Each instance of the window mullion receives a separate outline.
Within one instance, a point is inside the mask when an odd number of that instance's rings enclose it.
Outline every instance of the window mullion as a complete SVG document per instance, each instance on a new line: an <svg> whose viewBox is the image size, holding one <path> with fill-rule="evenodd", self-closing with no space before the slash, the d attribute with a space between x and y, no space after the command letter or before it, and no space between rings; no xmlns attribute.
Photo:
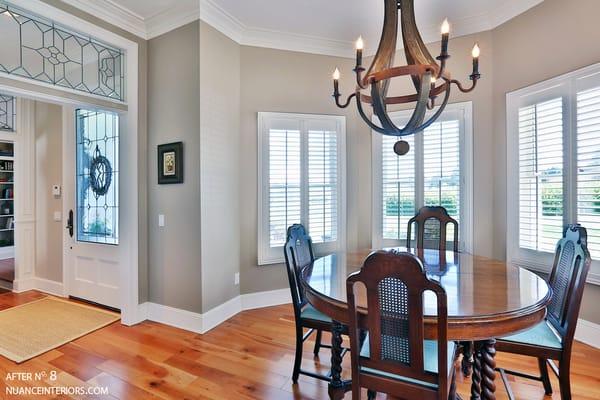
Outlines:
<svg viewBox="0 0 600 400"><path fill-rule="evenodd" d="M565 132L564 139L565 147L564 151L565 173L565 178L563 181L565 196L565 200L563 216L564 220L564 225L577 222L577 190L578 178L577 155L578 151L577 142L577 123L578 119L576 86L574 81L570 80L568 87L568 92L566 96L565 116L564 120Z"/></svg>
<svg viewBox="0 0 600 400"><path fill-rule="evenodd" d="M415 214L424 204L424 130L415 135L415 209Z"/></svg>

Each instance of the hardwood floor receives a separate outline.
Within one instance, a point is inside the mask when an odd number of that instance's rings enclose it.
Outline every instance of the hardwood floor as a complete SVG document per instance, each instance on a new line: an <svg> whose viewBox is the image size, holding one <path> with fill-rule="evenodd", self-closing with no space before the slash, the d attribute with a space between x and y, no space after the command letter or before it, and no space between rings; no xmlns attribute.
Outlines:
<svg viewBox="0 0 600 400"><path fill-rule="evenodd" d="M203 336L152 322L145 322L134 327L127 327L115 323L19 365L0 357L0 398L37 399L157 399L278 399L301 399L312 400L327 399L327 388L325 383L301 376L298 386L292 385L290 378L294 354L293 315L291 306L279 306L243 312ZM573 399L600 399L600 350L578 343L575 347L572 377ZM109 395L41 395L12 397L5 394L7 385L15 387L33 386L54 387L108 387ZM513 390L517 398L530 400L545 399L541 384L511 377ZM535 373L538 361L500 353L497 358L499 365ZM0 295L0 309L4 309L43 297L41 293L32 291L20 294L6 293ZM326 348L321 350L321 366L313 361L311 341L305 344L303 368L324 372L329 367L329 354ZM46 373L39 381L7 381L7 374L14 372ZM458 374L458 389L465 399L469 398L470 381ZM498 378L497 399L506 399L506 394ZM552 377L553 388L558 392L558 381ZM344 362L346 368L344 372L348 377L349 357ZM52 371L56 371L56 379L52 380ZM559 399L560 395L556 392L552 398ZM381 394L378 399L386 398Z"/></svg>

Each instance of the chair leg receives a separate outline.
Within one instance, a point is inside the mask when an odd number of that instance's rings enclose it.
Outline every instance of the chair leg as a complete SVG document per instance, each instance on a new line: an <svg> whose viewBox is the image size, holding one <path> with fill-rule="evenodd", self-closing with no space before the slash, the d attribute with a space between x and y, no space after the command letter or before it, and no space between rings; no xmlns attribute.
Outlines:
<svg viewBox="0 0 600 400"><path fill-rule="evenodd" d="M570 372L570 360L566 362L561 361L559 365L559 379L561 396L561 400L571 400Z"/></svg>
<svg viewBox="0 0 600 400"><path fill-rule="evenodd" d="M378 392L371 390L367 390L368 400L372 400L376 399L377 393Z"/></svg>
<svg viewBox="0 0 600 400"><path fill-rule="evenodd" d="M548 373L547 360L543 358L538 358L538 362L540 371L540 375L544 388L546 396L547 395L551 395L552 393L552 388Z"/></svg>
<svg viewBox="0 0 600 400"><path fill-rule="evenodd" d="M299 376L301 367L302 356L303 350L303 331L302 327L298 326L296 328L296 348L294 366L292 378L293 383L296 384L298 381Z"/></svg>
<svg viewBox="0 0 600 400"><path fill-rule="evenodd" d="M315 340L314 353L315 357L318 356L321 346L322 335L322 331L321 330L317 330L317 332Z"/></svg>
<svg viewBox="0 0 600 400"><path fill-rule="evenodd" d="M461 342L463 349L463 356L461 364L461 368L464 375L466 377L470 376L472 370L473 362L473 349L474 345L472 341L470 342Z"/></svg>

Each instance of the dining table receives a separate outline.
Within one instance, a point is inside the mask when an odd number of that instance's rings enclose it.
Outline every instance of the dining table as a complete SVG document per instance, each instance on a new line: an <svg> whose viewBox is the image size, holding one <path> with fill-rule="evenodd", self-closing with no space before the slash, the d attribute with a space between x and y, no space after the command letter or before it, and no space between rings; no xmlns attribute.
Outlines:
<svg viewBox="0 0 600 400"><path fill-rule="evenodd" d="M417 249L395 248L396 251L412 253L419 258L429 279L439 282L446 292L448 317L448 340L474 343L470 399L495 400L496 385L495 338L504 337L533 327L545 318L547 305L551 297L551 291L545 280L525 268L508 263L464 252L442 251L434 249ZM332 319L331 379L328 392L331 399L342 399L351 388L351 380L342 380L343 334L349 321L349 315L346 292L346 280L349 275L361 268L364 261L373 250L339 252L319 257L301 270L300 283L310 304L315 308ZM437 305L434 293L424 292L424 330L426 339L436 339L437 321ZM368 314L366 303L366 289L359 285L355 290L358 312Z"/></svg>

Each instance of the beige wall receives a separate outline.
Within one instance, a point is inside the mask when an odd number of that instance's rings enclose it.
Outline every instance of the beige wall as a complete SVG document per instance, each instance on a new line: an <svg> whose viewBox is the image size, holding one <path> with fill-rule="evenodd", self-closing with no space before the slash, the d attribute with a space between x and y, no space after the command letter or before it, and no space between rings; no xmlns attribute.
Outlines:
<svg viewBox="0 0 600 400"><path fill-rule="evenodd" d="M55 281L62 281L62 254L63 250L62 239L63 230L62 221L54 221L54 212L62 212L62 197L54 197L52 193L52 186L57 184L62 186L62 106L40 102L35 102L35 174L36 236L35 273L37 277Z"/></svg>
<svg viewBox="0 0 600 400"><path fill-rule="evenodd" d="M245 212L239 208L240 179L239 162L240 153L248 152L240 144L240 46L205 23L201 23L200 32L200 151L201 199L197 206L201 206L202 299L203 313L239 295L239 286L235 284L234 275L240 268L240 215Z"/></svg>
<svg viewBox="0 0 600 400"><path fill-rule="evenodd" d="M241 51L242 76L241 83L241 145L240 166L241 248L242 294L288 287L283 265L257 266L257 112L266 111L345 115L347 124L347 219L348 249L362 249L371 247L371 211L372 207L371 176L371 132L358 116L354 105L343 111L336 107L331 96L332 89L331 74L336 65L342 70L341 91L347 95L354 87L352 71L353 60L340 58L242 46ZM478 254L490 255L493 249L491 217L490 211L493 201L492 162L493 158L492 109L491 33L486 32L453 40L451 44L452 57L448 65L454 76L467 78L471 71L470 49L475 41L479 41L484 51L481 61L481 66L484 77L478 90L469 95L453 95L451 102L473 100L475 137L474 141L475 173L474 182L475 204L475 249ZM408 80L393 85L392 92L404 93L409 89ZM439 53L439 44L432 44L432 53ZM404 57L399 54L398 63Z"/></svg>
<svg viewBox="0 0 600 400"><path fill-rule="evenodd" d="M600 3L596 0L546 0L539 5L502 25L493 31L494 48L494 153L494 206L493 210L494 242L494 257L505 258L506 251L506 93L577 69L592 64L600 62L600 34L597 17L600 13ZM592 322L600 323L600 309L596 306L600 301L600 287L587 284L584 296L584 301L581 317Z"/></svg>
<svg viewBox="0 0 600 400"><path fill-rule="evenodd" d="M199 107L199 49L198 45L199 23L194 22L149 41L148 50L149 73L148 78L148 222L149 257L148 280L149 301L160 304L200 313L202 305L201 282L200 223L200 168L199 155L200 143L198 111ZM178 141L184 142L184 184L157 185L157 145ZM165 214L165 227L158 227L158 214Z"/></svg>

